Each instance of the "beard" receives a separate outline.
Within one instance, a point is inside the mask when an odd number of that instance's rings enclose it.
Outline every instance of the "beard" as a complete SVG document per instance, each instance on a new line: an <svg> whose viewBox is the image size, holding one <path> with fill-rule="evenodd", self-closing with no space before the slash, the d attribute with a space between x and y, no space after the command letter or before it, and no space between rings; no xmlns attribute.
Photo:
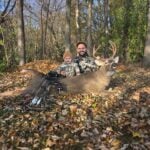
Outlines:
<svg viewBox="0 0 150 150"><path fill-rule="evenodd" d="M79 54L79 56L84 57L88 56L88 53L85 51L81 51L77 54Z"/></svg>

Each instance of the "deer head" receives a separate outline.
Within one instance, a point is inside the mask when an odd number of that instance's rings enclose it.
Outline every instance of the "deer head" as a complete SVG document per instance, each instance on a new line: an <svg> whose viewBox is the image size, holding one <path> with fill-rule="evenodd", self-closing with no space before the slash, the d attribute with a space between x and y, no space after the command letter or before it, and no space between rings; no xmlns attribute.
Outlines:
<svg viewBox="0 0 150 150"><path fill-rule="evenodd" d="M109 41L110 47L108 48L112 51L112 55L108 58L106 58L98 56L95 55L97 51L100 47L100 44L96 50L94 45L93 52L93 57L94 55L96 65L100 67L104 68L108 70L108 75L112 75L113 74L116 67L116 65L119 61L119 56L117 56L115 57L117 51L116 44L111 41Z"/></svg>

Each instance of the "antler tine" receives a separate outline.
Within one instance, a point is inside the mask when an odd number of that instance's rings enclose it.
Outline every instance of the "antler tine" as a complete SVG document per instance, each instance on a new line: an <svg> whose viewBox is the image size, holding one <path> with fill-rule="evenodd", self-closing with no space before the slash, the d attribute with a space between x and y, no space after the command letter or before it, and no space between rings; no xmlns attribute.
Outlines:
<svg viewBox="0 0 150 150"><path fill-rule="evenodd" d="M111 58L115 58L113 57L115 56L117 51L116 44L114 42L110 41L109 42L111 46L111 47L108 48L113 52L111 53L113 53L111 57Z"/></svg>
<svg viewBox="0 0 150 150"><path fill-rule="evenodd" d="M97 57L95 55L97 51L101 46L100 44L96 49L94 44L93 49L93 57Z"/></svg>
<svg viewBox="0 0 150 150"><path fill-rule="evenodd" d="M95 45L94 43L93 50L93 57L95 57L96 49L95 50Z"/></svg>

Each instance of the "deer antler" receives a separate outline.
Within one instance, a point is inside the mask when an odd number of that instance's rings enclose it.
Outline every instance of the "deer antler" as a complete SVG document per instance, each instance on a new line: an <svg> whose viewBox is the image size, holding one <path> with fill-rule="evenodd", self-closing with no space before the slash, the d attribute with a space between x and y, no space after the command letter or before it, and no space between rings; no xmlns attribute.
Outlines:
<svg viewBox="0 0 150 150"><path fill-rule="evenodd" d="M94 44L93 51L93 57L95 57L95 62L97 65L98 66L104 66L104 65L109 63L110 60L111 62L114 58L116 54L116 46L114 42L110 41L109 40L110 47L109 48L112 52L112 56L111 56L108 58L103 58L99 56L95 56L95 55L97 51L100 47L100 44L96 49Z"/></svg>
<svg viewBox="0 0 150 150"><path fill-rule="evenodd" d="M109 40L110 47L109 48L112 52L112 56L109 58L114 58L114 56L115 56L117 51L116 44L114 42L110 41Z"/></svg>
<svg viewBox="0 0 150 150"><path fill-rule="evenodd" d="M96 53L99 48L100 50L101 45L99 45L96 49L94 44L93 49L93 57L95 58L95 62L97 66L104 66L105 62L105 59L99 56L95 56Z"/></svg>
<svg viewBox="0 0 150 150"><path fill-rule="evenodd" d="M97 51L99 48L100 50L101 45L99 45L96 49L94 44L93 49L93 57L97 58L96 57L95 55ZM98 55L98 57L99 57L99 56Z"/></svg>

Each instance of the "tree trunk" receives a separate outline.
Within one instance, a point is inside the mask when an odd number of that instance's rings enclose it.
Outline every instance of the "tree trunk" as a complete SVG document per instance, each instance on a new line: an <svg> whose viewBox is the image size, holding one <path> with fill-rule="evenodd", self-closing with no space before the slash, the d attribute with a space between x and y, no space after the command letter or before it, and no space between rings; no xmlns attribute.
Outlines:
<svg viewBox="0 0 150 150"><path fill-rule="evenodd" d="M108 0L104 0L104 28L106 36L108 35L108 15L109 13L108 10L109 12L108 7Z"/></svg>
<svg viewBox="0 0 150 150"><path fill-rule="evenodd" d="M44 33L44 42L43 40L44 44L43 52L44 54L43 53L44 57L45 59L47 55L46 47L47 33L48 22L49 12L50 0L49 0L47 5L46 14L45 26Z"/></svg>
<svg viewBox="0 0 150 150"><path fill-rule="evenodd" d="M0 28L0 60L4 60L3 59L5 55L4 51L5 52L4 46L4 42L3 31L1 27Z"/></svg>
<svg viewBox="0 0 150 150"><path fill-rule="evenodd" d="M145 44L144 54L144 58L143 62L145 67L150 67L150 0L149 0L148 9L148 23L147 36Z"/></svg>
<svg viewBox="0 0 150 150"><path fill-rule="evenodd" d="M15 1L17 2L17 14L18 30L18 51L19 57L20 61L19 59L19 64L20 66L24 65L26 61L26 57L25 44L25 38L24 23L23 10L24 0L19 0Z"/></svg>
<svg viewBox="0 0 150 150"><path fill-rule="evenodd" d="M40 25L41 35L41 43L40 50L39 55L40 53L39 59L43 59L44 55L43 57L44 53L45 46L44 43L45 45L44 40L44 29L43 16L43 5L44 5L42 0L42 4L40 12L40 21L41 25L40 23L41 27Z"/></svg>
<svg viewBox="0 0 150 150"><path fill-rule="evenodd" d="M125 4L124 3L125 7L124 22L123 30L122 39L122 58L121 58L123 62L129 62L129 54L128 47L129 43L128 36L129 38L129 33L130 21L131 23L130 18L130 14L133 3L133 1L131 0L127 0L124 2Z"/></svg>
<svg viewBox="0 0 150 150"><path fill-rule="evenodd" d="M92 24L92 0L88 0L88 22L87 20L88 27L88 31L86 32L88 32L87 39L87 43L88 53L91 57L92 53L92 26L91 28Z"/></svg>
<svg viewBox="0 0 150 150"><path fill-rule="evenodd" d="M76 27L76 33L77 31L76 38L76 42L82 41L81 40L80 27L79 14L79 0L76 0L76 4L75 13Z"/></svg>
<svg viewBox="0 0 150 150"><path fill-rule="evenodd" d="M70 51L71 45L71 37L70 39L71 33L70 19L71 17L71 0L66 0L66 7L67 5L66 10L66 24L65 39L65 51Z"/></svg>
<svg viewBox="0 0 150 150"><path fill-rule="evenodd" d="M109 36L108 23L109 23L108 20L109 8L108 10L109 4L108 0L104 0L104 24L105 38L106 39L105 44L105 48L104 55L105 57L109 57L108 52L108 45L109 47L108 40L109 40L108 37L109 39L108 34Z"/></svg>

